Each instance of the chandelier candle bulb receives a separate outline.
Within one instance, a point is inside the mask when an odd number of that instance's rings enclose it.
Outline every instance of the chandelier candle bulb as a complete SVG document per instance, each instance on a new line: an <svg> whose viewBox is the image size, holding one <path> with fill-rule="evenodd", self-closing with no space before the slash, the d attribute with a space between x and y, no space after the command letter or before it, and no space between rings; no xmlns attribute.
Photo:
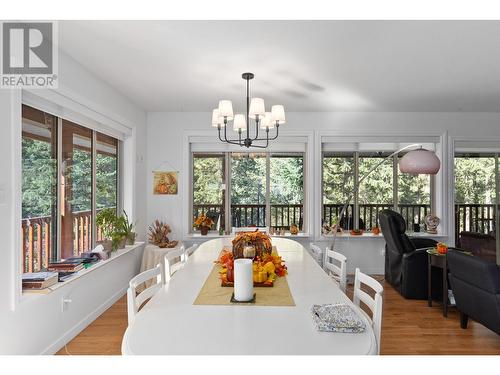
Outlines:
<svg viewBox="0 0 500 375"><path fill-rule="evenodd" d="M261 117L260 126L262 129L266 129L267 128L272 129L274 128L274 124L271 120L272 117L271 112L265 112L265 115Z"/></svg>
<svg viewBox="0 0 500 375"><path fill-rule="evenodd" d="M242 114L236 114L234 117L233 130L237 131L241 129L242 130L246 129L246 123L245 116Z"/></svg>
<svg viewBox="0 0 500 375"><path fill-rule="evenodd" d="M252 98L251 101L249 109L249 117L253 119L256 119L257 117L264 116L265 114L265 110L264 99L260 98Z"/></svg>
<svg viewBox="0 0 500 375"><path fill-rule="evenodd" d="M234 297L237 301L244 302L251 301L253 298L253 263L252 259L246 259L242 258L234 260Z"/></svg>
<svg viewBox="0 0 500 375"><path fill-rule="evenodd" d="M213 127L224 126L223 122L220 116L218 108L213 110L212 119L212 125Z"/></svg>
<svg viewBox="0 0 500 375"><path fill-rule="evenodd" d="M272 118L272 122L276 124L280 124L280 125L285 123L285 116L284 107L281 105L274 105L271 110Z"/></svg>
<svg viewBox="0 0 500 375"><path fill-rule="evenodd" d="M220 100L218 109L219 111L219 115L227 120L232 120L234 116L232 102L229 100Z"/></svg>

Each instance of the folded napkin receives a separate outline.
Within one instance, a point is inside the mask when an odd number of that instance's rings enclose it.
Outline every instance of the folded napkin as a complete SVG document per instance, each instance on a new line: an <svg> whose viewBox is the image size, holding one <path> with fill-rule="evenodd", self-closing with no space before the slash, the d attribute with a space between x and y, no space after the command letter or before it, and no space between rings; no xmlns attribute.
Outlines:
<svg viewBox="0 0 500 375"><path fill-rule="evenodd" d="M366 328L365 322L351 306L341 303L336 303L332 304L313 305L311 310L314 322L315 322L317 330L321 331L332 332L357 333L364 332Z"/></svg>

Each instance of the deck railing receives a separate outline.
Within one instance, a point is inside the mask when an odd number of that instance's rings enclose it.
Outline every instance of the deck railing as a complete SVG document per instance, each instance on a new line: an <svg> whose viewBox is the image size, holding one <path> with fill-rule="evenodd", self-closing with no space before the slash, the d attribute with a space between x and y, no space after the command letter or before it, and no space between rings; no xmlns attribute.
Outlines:
<svg viewBox="0 0 500 375"><path fill-rule="evenodd" d="M486 234L495 231L496 215L495 204L455 204L455 232L456 240L457 242L460 231L466 231L477 232Z"/></svg>
<svg viewBox="0 0 500 375"><path fill-rule="evenodd" d="M235 204L231 206L231 223L232 227L266 226L266 204ZM289 229L291 224L296 223L302 230L303 216L303 205L297 204L270 204L271 220L271 226L277 229ZM223 205L211 205L194 205L193 210L194 218L202 214L207 214L216 220L221 217L223 217L224 209ZM215 223L212 229L217 228ZM223 220L220 224L224 227Z"/></svg>
<svg viewBox="0 0 500 375"><path fill-rule="evenodd" d="M54 242L55 226L51 216L38 217L22 219L21 226L22 268L22 272L36 272L47 267L49 262L57 259L57 255L53 247ZM73 213L73 256L76 256L85 251L89 251L92 246L92 228L91 211L81 211ZM101 228L97 228L97 235L96 242L103 239Z"/></svg>
<svg viewBox="0 0 500 375"><path fill-rule="evenodd" d="M359 204L359 216L361 229L370 229L379 225L378 215L381 210L386 209L392 209L395 207L391 204ZM405 218L408 230L413 230L413 223L423 223L423 220L430 211L430 205L420 204L398 204L398 212ZM323 223L331 224L336 219L337 219L344 205L345 204L323 204ZM342 218L341 226L345 229L349 226L352 230L354 204L350 204L346 211L344 220Z"/></svg>
<svg viewBox="0 0 500 375"><path fill-rule="evenodd" d="M21 227L22 264L23 272L35 272L47 266L49 261L58 259L53 249L55 227L50 216L30 218L22 220ZM455 204L455 229L456 241L461 231L468 231L484 233L489 233L495 230L496 217L495 204ZM73 212L73 254L77 255L90 249L92 243L91 234L92 230L91 211ZM265 226L266 206L261 204L257 205L231 205L231 225L235 227L256 226ZM289 229L291 224L296 223L302 230L303 218L303 205L297 204L283 205L271 205L271 226L278 229ZM407 222L408 230L413 230L412 223L423 223L425 217L430 211L430 205L399 204L398 209ZM360 218L368 229L378 225L378 214L382 209L394 207L389 204L361 204L360 209ZM204 213L211 215L216 218L224 216L224 205L194 205L194 216ZM333 218L337 218L343 206L342 204L324 204L323 209L323 222L331 223ZM350 205L347 210L345 223L352 222L353 205ZM97 232L97 241L102 240L102 234L98 227ZM225 227L222 220L221 225Z"/></svg>

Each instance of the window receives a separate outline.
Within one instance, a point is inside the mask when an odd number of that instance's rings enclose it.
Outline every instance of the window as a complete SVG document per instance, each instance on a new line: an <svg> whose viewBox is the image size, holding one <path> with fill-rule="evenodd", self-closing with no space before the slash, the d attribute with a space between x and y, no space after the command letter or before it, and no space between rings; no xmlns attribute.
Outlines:
<svg viewBox="0 0 500 375"><path fill-rule="evenodd" d="M231 156L231 209L232 227L241 227L256 226L261 227L266 226L266 154L247 154L233 153Z"/></svg>
<svg viewBox="0 0 500 375"><path fill-rule="evenodd" d="M214 222L212 229L225 228L225 158L224 154L193 154L193 217L195 218L202 214L204 214L212 218Z"/></svg>
<svg viewBox="0 0 500 375"><path fill-rule="evenodd" d="M63 259L74 256L93 247L92 230L92 158L92 131L79 125L63 120L62 125L62 154L61 177L61 255Z"/></svg>
<svg viewBox="0 0 500 375"><path fill-rule="evenodd" d="M370 229L378 225L378 215L381 210L394 208L394 198L393 191L394 187L393 174L393 159L386 159L389 154L383 153L359 153L359 177L365 176L372 168L376 168L376 171L368 175L362 182L359 187L358 200L358 211L359 229Z"/></svg>
<svg viewBox="0 0 500 375"><path fill-rule="evenodd" d="M379 212L384 209L393 209L401 213L405 219L409 230L413 230L413 223L422 224L425 216L430 212L431 200L431 177L427 175L410 176L399 172L397 157L387 158L390 154L389 152L324 152L322 166L323 194L323 202L322 223L332 225L337 219L344 205L349 202L348 208L340 223L341 227L345 229L370 229L379 225L378 218ZM373 167L377 167L376 172L370 174L361 182L357 194L351 196L354 189L354 181L365 176Z"/></svg>
<svg viewBox="0 0 500 375"><path fill-rule="evenodd" d="M29 107L23 106L22 111L22 218L21 226L22 266L25 272L32 272L47 266L50 260L55 258L57 245L57 119L53 116Z"/></svg>
<svg viewBox="0 0 500 375"><path fill-rule="evenodd" d="M495 207L497 203L496 192L496 183L498 176L498 154L484 153L456 153L454 161L455 175L455 227L456 241L461 231L467 231L478 232L488 234L495 231L496 223Z"/></svg>
<svg viewBox="0 0 500 375"><path fill-rule="evenodd" d="M203 213L213 216L215 223L212 229L255 226L261 227L270 226L280 229L289 229L291 224L296 223L303 230L304 170L304 157L302 153L220 153L216 154L198 153L192 153L192 178L193 219ZM231 214L228 217L223 213L227 211ZM226 175L226 162L228 166Z"/></svg>
<svg viewBox="0 0 500 375"><path fill-rule="evenodd" d="M99 238L99 232L95 225L95 212L104 208L111 207L116 209L119 205L118 182L118 140L66 120L61 119L28 106L23 105L22 136L22 219L21 228L23 272L34 272L44 269L50 261L68 258L92 249Z"/></svg>
<svg viewBox="0 0 500 375"><path fill-rule="evenodd" d="M271 226L275 228L282 228L289 229L292 223L298 225L299 229L303 230L303 212L304 190L304 158L302 154L285 154L271 154L270 159L270 192Z"/></svg>

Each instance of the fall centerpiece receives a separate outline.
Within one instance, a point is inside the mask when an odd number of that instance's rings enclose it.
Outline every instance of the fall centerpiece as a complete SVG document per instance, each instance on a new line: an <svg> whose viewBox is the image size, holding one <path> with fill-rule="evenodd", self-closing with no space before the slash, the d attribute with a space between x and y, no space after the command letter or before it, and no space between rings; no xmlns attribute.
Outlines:
<svg viewBox="0 0 500 375"><path fill-rule="evenodd" d="M161 248L173 248L178 245L178 241L170 241L167 234L171 233L171 229L169 225L157 219L149 228L149 243L153 244Z"/></svg>
<svg viewBox="0 0 500 375"><path fill-rule="evenodd" d="M242 258L253 258L256 256L263 257L263 255L272 253L272 246L270 236L263 232L260 232L258 229L252 232L242 232L237 234L235 238L232 242L233 248L232 252L235 259Z"/></svg>
<svg viewBox="0 0 500 375"><path fill-rule="evenodd" d="M277 277L284 277L287 273L287 268L281 256L275 253L265 253L261 256L257 255L253 261L253 276L254 286L267 287L272 287L274 282ZM232 251L226 249L221 252L218 260L214 262L220 266L219 272L222 286L233 286L234 280L234 259Z"/></svg>
<svg viewBox="0 0 500 375"><path fill-rule="evenodd" d="M211 227L214 223L214 221L209 217L203 214L196 218L196 219L193 226L196 228L200 229L201 234L203 235L207 235Z"/></svg>

